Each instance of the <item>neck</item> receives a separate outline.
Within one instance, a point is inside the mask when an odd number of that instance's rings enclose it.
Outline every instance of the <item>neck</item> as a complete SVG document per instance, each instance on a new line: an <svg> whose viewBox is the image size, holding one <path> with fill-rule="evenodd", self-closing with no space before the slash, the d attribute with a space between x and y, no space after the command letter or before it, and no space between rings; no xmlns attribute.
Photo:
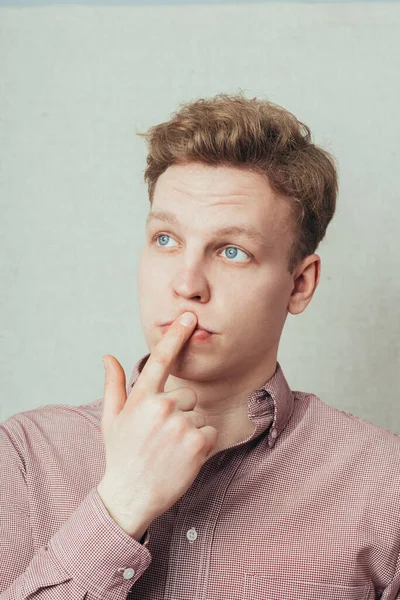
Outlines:
<svg viewBox="0 0 400 600"><path fill-rule="evenodd" d="M276 369L276 357L268 367L264 365L257 370L259 374L256 377L252 368L252 378L243 378L239 381L232 376L223 381L222 377L212 381L207 381L195 379L184 379L171 375L167 379L164 389L166 393L182 387L189 387L195 391L198 399L194 410L204 414L207 425L213 426L218 432L217 446L213 449L213 454L245 440L253 433L255 427L248 417L248 400L251 393L261 387L273 377Z"/></svg>

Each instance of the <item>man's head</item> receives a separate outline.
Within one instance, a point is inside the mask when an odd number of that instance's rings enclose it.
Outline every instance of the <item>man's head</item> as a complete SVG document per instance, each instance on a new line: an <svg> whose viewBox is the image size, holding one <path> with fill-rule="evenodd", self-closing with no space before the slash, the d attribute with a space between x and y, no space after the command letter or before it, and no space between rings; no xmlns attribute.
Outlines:
<svg viewBox="0 0 400 600"><path fill-rule="evenodd" d="M162 335L161 324L172 321L186 310L196 313L199 325L216 333L207 344L188 341L182 352L173 375L192 380L243 380L249 372L261 377L268 365L275 364L280 337L288 313L299 314L307 307L318 284L320 273L320 258L314 253L335 211L337 177L333 159L329 154L311 143L309 129L281 107L266 101L221 94L211 99L201 100L183 106L169 122L154 126L146 135L150 144L145 179L148 183L151 208L146 226L146 239L139 265L139 299L142 324L150 352Z"/></svg>

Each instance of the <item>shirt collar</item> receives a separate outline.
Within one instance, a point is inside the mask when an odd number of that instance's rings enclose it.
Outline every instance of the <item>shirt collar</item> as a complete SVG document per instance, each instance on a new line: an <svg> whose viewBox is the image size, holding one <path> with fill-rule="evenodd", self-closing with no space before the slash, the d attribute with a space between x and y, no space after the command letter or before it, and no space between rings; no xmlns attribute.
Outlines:
<svg viewBox="0 0 400 600"><path fill-rule="evenodd" d="M273 448L274 444L290 418L294 408L294 397L285 377L279 362L277 360L275 374L264 384L260 388L256 389L249 395L248 404L248 415L250 420L254 422L256 426L254 432L246 441L251 441L269 428L268 435L268 444L269 448ZM128 396L146 363L150 355L150 352L138 360L133 369L129 382L127 391Z"/></svg>

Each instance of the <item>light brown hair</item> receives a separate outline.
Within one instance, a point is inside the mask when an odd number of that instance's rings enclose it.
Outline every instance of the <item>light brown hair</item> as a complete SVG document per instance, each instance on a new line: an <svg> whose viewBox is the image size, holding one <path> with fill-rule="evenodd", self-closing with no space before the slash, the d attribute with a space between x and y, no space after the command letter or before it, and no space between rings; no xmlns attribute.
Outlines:
<svg viewBox="0 0 400 600"><path fill-rule="evenodd" d="M310 129L284 108L267 100L257 98L247 99L241 91L236 94L218 94L211 98L201 98L191 102L182 104L169 121L155 125L146 132L136 134L146 137L148 145L147 166L143 177L148 186L149 200L152 205L156 182L161 174L171 165L194 162L243 168L265 175L273 191L291 201L294 237L288 259L288 269L291 274L297 265L307 256L313 254L324 237L329 223L334 216L338 189L338 177L333 156L312 142Z"/></svg>

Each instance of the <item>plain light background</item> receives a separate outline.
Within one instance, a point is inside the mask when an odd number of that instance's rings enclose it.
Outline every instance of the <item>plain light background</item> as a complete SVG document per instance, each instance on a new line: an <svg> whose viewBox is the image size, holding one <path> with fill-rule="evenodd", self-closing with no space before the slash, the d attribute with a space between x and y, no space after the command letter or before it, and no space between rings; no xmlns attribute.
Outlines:
<svg viewBox="0 0 400 600"><path fill-rule="evenodd" d="M150 207L143 179L147 143L135 133L169 118L182 102L241 89L249 97L260 96L286 107L311 128L315 141L333 154L338 162L340 187L337 212L317 253L322 257L322 277L314 297L303 315L288 316L277 357L292 389L315 393L325 402L400 434L399 294L399 108L400 5L395 3L259 3L170 6L52 6L0 9L0 89L1 373L1 422L16 413L50 404L80 405L103 396L104 372L100 356L111 353L122 363L128 380L136 361L148 351L141 329L137 297L137 264L144 238L144 222Z"/></svg>

